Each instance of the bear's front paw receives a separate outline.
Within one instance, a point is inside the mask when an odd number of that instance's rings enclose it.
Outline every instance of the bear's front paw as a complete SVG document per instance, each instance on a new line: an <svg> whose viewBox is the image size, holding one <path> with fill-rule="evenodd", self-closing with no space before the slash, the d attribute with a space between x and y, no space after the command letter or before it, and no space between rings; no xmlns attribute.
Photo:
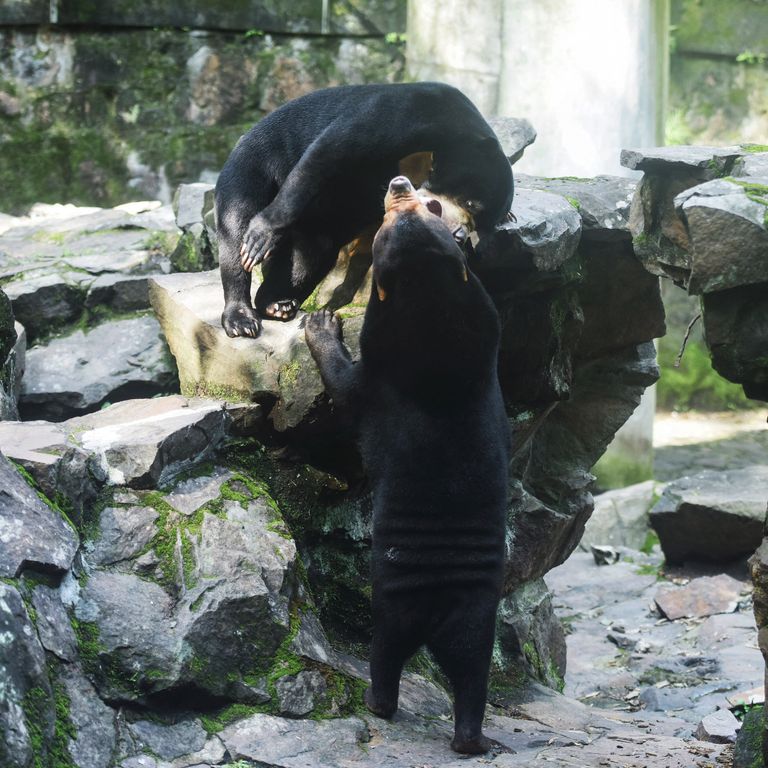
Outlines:
<svg viewBox="0 0 768 768"><path fill-rule="evenodd" d="M256 312L251 306L237 303L226 306L221 318L222 325L226 333L230 337L236 337L241 336L254 338L259 335L261 328L261 322L258 317Z"/></svg>
<svg viewBox="0 0 768 768"><path fill-rule="evenodd" d="M256 215L250 222L240 249L241 265L245 271L251 272L254 267L269 257L279 245L283 238L282 233L271 225L262 215Z"/></svg>
<svg viewBox="0 0 768 768"><path fill-rule="evenodd" d="M342 320L330 310L324 309L307 315L305 326L305 338L310 349L316 348L325 340L342 340L343 336Z"/></svg>

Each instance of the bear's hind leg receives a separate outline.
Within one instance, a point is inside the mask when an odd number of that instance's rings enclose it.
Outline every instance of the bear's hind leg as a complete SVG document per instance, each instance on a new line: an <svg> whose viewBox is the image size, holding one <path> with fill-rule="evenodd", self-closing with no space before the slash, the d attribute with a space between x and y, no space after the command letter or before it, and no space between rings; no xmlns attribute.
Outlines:
<svg viewBox="0 0 768 768"><path fill-rule="evenodd" d="M441 626L438 633L427 643L437 662L450 681L454 695L454 737L450 745L454 751L465 754L482 754L499 745L483 734L482 727L487 697L489 671L494 639L496 602L479 595L474 601L468 601L464 610L455 604L449 618Z"/></svg>

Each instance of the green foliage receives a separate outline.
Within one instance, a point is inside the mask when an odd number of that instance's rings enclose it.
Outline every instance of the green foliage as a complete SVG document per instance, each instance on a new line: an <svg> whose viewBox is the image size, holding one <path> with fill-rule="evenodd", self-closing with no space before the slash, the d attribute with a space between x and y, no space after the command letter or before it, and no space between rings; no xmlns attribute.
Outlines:
<svg viewBox="0 0 768 768"><path fill-rule="evenodd" d="M621 488L651 479L653 475L653 468L652 459L646 458L637 458L611 451L603 455L590 471L596 476L596 485L603 490Z"/></svg>
<svg viewBox="0 0 768 768"><path fill-rule="evenodd" d="M768 54L760 52L756 52L749 50L747 50L740 53L736 56L736 61L739 63L743 63L751 65L764 65L768 59Z"/></svg>
<svg viewBox="0 0 768 768"><path fill-rule="evenodd" d="M666 410L684 411L692 409L713 410L731 410L752 408L758 406L755 402L747 399L741 387L721 377L712 367L708 352L703 342L693 341L688 343L679 367L675 368L674 363L678 353L675 342L665 336L659 342L658 359L661 375L657 388L657 403L660 408Z"/></svg>

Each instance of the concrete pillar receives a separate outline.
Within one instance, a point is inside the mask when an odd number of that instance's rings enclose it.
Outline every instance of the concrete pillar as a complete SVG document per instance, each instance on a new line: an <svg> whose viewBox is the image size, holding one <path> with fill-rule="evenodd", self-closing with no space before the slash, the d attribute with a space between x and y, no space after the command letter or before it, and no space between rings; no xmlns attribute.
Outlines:
<svg viewBox="0 0 768 768"><path fill-rule="evenodd" d="M538 132L537 140L517 166L518 171L546 176L614 174L629 173L619 165L619 151L625 147L661 144L666 95L669 0L502 0L446 0L436 3L413 0L409 3L407 57L409 74L415 79L438 79L459 86L485 114L529 118Z"/></svg>
<svg viewBox="0 0 768 768"><path fill-rule="evenodd" d="M435 80L449 83L459 88L468 95L485 116L497 114L498 89L502 68L503 28L501 22L505 0L465 0L461 3L454 0L435 2L424 0L409 0L408 8L406 55L408 74L412 80Z"/></svg>

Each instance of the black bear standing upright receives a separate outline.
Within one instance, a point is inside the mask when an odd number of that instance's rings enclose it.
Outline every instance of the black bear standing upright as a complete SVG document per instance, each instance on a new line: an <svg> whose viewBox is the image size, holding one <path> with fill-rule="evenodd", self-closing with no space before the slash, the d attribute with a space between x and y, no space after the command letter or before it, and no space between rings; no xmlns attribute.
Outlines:
<svg viewBox="0 0 768 768"><path fill-rule="evenodd" d="M308 316L305 336L334 404L352 414L358 429L359 445L373 493L372 582L373 638L371 652L371 686L365 699L372 712L387 718L397 709L399 682L404 662L421 646L426 644L452 684L455 698L455 732L452 748L465 753L485 752L492 744L481 732L497 610L502 585L509 450L509 429L496 370L500 328L497 312L479 280L467 268L465 255L453 239L449 228L420 202L407 178L392 179L385 203L386 215L373 245L373 290L363 322L360 363L354 363L343 345L341 321L327 310Z"/></svg>
<svg viewBox="0 0 768 768"><path fill-rule="evenodd" d="M236 145L219 176L215 192L221 277L226 301L221 323L229 336L256 336L260 330L260 317L289 320L335 263L339 249L366 229L381 223L381 202L387 182L399 172L398 162L413 153L432 152L434 164L427 184L432 192L454 199L472 215L481 237L509 212L513 195L512 170L492 130L472 103L459 90L440 83L349 85L319 90L285 104L257 123ZM264 280L257 293L255 312L250 299L251 269L264 260Z"/></svg>

